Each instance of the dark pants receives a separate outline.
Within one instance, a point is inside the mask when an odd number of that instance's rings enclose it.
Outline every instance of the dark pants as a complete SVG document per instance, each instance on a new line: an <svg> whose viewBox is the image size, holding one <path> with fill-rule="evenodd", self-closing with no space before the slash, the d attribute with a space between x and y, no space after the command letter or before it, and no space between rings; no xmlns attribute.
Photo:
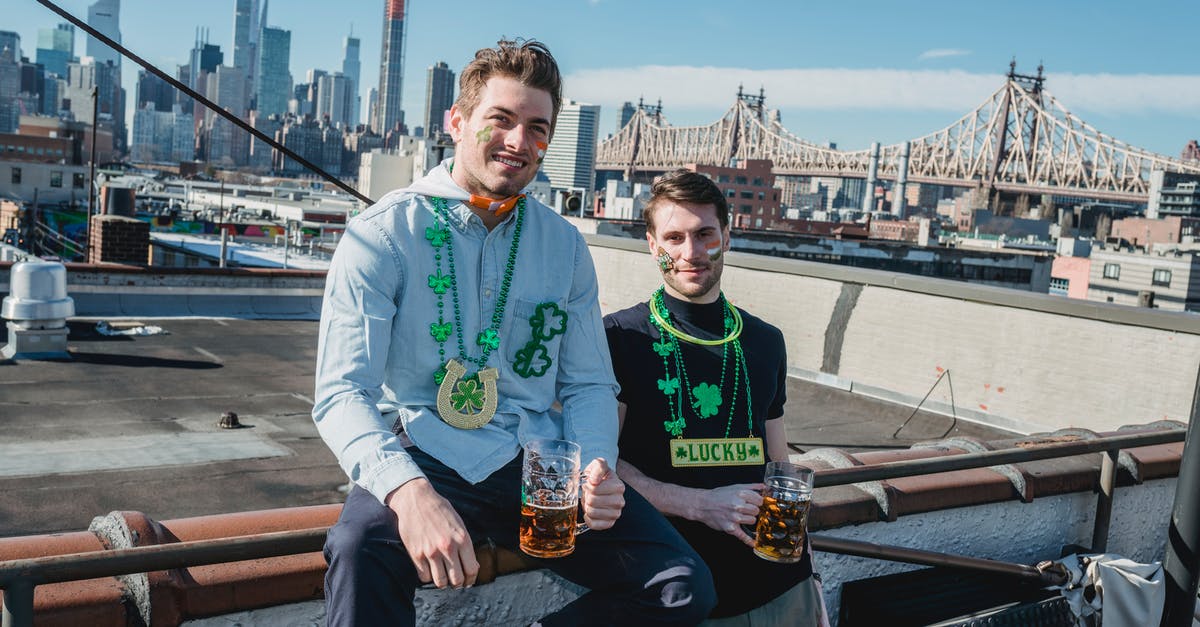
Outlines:
<svg viewBox="0 0 1200 627"><path fill-rule="evenodd" d="M623 513L611 529L580 534L574 554L556 559L529 559L590 591L540 622L544 625L693 625L705 619L717 601L709 569L687 543L645 499L627 486ZM327 625L414 625L414 594L421 583L399 536L396 516L369 493L356 485L349 495L337 524L330 529L324 553L329 566L325 581ZM518 551L521 459L517 458L480 483L472 485L442 463L413 447L408 449L438 493L452 503L476 543L489 538L499 546Z"/></svg>

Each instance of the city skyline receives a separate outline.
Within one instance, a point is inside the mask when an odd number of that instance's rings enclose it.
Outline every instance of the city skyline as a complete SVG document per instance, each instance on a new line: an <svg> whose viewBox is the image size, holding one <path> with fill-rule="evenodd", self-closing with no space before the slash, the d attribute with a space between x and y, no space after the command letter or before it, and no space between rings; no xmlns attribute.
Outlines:
<svg viewBox="0 0 1200 627"><path fill-rule="evenodd" d="M842 149L863 149L872 141L892 143L938 131L966 114L1001 86L1009 61L1015 57L1019 73L1035 73L1039 61L1045 64L1048 91L1097 129L1130 144L1173 157L1200 134L1200 75L1189 47L1200 6L1180 1L1138 5L1069 1L1046 6L1023 0L999 8L927 1L914 8L878 1L834 6L803 6L767 2L731 16L728 3L698 2L686 9L613 0L531 4L522 12L500 13L485 3L469 2L450 5L417 1L407 5L406 72L411 78L441 60L457 73L475 50L502 36L534 36L551 46L565 73L564 97L602 106L601 139L613 130L622 101L662 101L666 119L674 125L711 124L732 104L739 84L751 93L765 88L768 108L780 108L784 125L794 134L814 142L834 141ZM334 17L318 3L297 0L272 12L267 25L293 31L290 72L299 77L312 67L334 72L341 65L343 40L351 33L361 40L362 78L358 92L365 106L368 89L377 85L383 0L346 3ZM165 24L161 2L122 0L121 31L125 45L168 71L185 61L197 27L207 28L228 59L233 55L234 0L198 5L178 3ZM24 56L35 57L38 28L53 28L62 19L32 0L16 0L0 29L19 32ZM423 106L425 81L409 79L404 86L402 106L411 116ZM62 7L86 19L89 0L61 0ZM137 75L133 63L124 63L123 85L132 98Z"/></svg>

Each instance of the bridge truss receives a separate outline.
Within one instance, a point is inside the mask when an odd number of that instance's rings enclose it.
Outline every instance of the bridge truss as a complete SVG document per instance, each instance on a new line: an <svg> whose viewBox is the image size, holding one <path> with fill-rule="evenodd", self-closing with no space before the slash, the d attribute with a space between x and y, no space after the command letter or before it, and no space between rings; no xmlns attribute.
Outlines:
<svg viewBox="0 0 1200 627"><path fill-rule="evenodd" d="M905 142L879 147L876 169L878 179L901 180L906 145L909 149L907 181L1020 193L1072 196L1124 202L1147 202L1150 190L1150 172L1154 170L1200 174L1200 164L1155 154L1105 135L1069 111L1043 88L1041 67L1037 76L1021 76L1010 70L1005 84L974 110L942 130ZM740 95L722 118L707 126L671 127L658 112L637 111L628 124L597 147L596 169L624 171L628 176L636 172L661 172L693 164L727 167L733 160L770 159L776 175L869 178L873 157L872 150L844 151L824 147L793 135L782 125L776 112L767 112L762 99Z"/></svg>

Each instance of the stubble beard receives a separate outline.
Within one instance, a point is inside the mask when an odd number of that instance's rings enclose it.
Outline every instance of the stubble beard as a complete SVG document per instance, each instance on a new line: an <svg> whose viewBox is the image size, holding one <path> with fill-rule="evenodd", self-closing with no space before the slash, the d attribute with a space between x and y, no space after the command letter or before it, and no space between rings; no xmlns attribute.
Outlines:
<svg viewBox="0 0 1200 627"><path fill-rule="evenodd" d="M663 274L664 283L671 287L675 292L689 299L698 298L710 293L715 287L719 286L723 268L723 264L716 262L710 262L709 272L700 284L686 283L678 279L678 270L669 270Z"/></svg>

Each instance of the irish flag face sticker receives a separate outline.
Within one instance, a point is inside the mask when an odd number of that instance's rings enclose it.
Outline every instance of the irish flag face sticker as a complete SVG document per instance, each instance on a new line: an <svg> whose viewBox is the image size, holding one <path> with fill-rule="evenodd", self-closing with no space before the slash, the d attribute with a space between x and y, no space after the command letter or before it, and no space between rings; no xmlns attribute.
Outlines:
<svg viewBox="0 0 1200 627"><path fill-rule="evenodd" d="M548 145L547 143L538 141L539 142L535 142L537 149L537 163L540 164L543 162Z"/></svg>

